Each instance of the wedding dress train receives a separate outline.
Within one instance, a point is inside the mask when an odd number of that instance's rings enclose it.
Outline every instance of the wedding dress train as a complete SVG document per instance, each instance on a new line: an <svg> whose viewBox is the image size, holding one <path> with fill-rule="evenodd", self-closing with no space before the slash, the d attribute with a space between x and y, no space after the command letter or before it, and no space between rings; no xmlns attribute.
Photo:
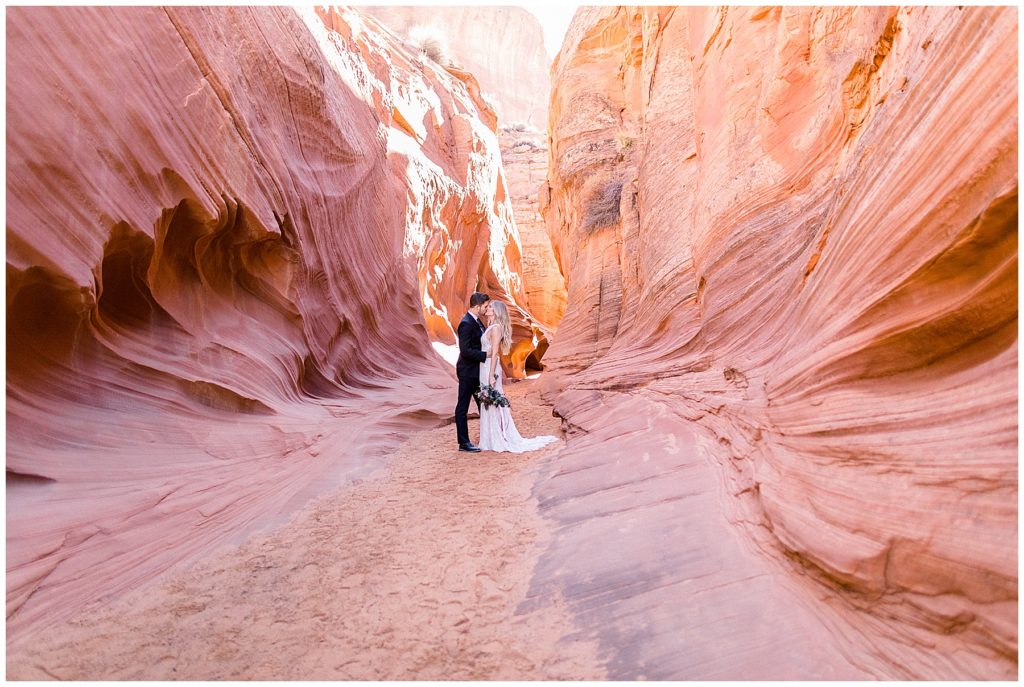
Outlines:
<svg viewBox="0 0 1024 687"><path fill-rule="evenodd" d="M554 436L540 436L532 438L525 438L520 435L513 421L510 407L488 406L480 407L480 438L478 445L483 451L509 452L518 453L536 450L558 439ZM480 364L480 382L481 388L488 383L487 377L490 361ZM495 368L499 379L490 384L504 395L500 361ZM484 352L489 352L489 341L486 331L480 344Z"/></svg>

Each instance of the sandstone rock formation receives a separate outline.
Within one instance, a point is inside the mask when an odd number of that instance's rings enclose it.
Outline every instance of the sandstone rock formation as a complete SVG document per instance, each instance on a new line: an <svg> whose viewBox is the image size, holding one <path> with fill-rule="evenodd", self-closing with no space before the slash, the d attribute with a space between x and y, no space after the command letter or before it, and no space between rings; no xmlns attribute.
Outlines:
<svg viewBox="0 0 1024 687"><path fill-rule="evenodd" d="M522 271L530 315L544 329L553 333L564 314L566 304L565 282L553 251L544 220L539 210L539 191L545 188L548 152L546 133L525 127L501 126L499 132L502 161L508 182L514 214L522 248Z"/></svg>
<svg viewBox="0 0 1024 687"><path fill-rule="evenodd" d="M462 66L478 78L488 101L493 103L498 115L502 160L522 248L522 271L530 314L546 334L557 328L565 309L566 294L563 277L555 260L543 220L538 212L538 192L545 178L548 148L547 137L542 128L546 125L549 88L548 60L544 51L542 29L536 17L519 7L390 7L378 6L360 8L417 48L424 35L441 43L442 62L449 60ZM541 336L531 364L536 367L546 345L546 337Z"/></svg>
<svg viewBox="0 0 1024 687"><path fill-rule="evenodd" d="M365 6L357 9L377 20L415 48L416 41L421 41L419 29L430 39L436 36L446 57L479 79L482 90L498 112L502 124L523 123L539 129L546 126L549 89L549 60L544 47L542 27L535 16L523 8L508 6Z"/></svg>
<svg viewBox="0 0 1024 687"><path fill-rule="evenodd" d="M279 518L320 490L371 470L382 452L410 428L446 421L454 401L454 377L430 343L449 343L469 293L482 287L514 306L518 340L512 366L519 374L541 333L527 319L518 244L495 131L496 120L472 74L422 60L353 10L182 8L15 8L8 13L7 109L7 637L20 642L42 623L59 620L91 601L140 585L170 566Z"/></svg>
<svg viewBox="0 0 1024 687"><path fill-rule="evenodd" d="M1017 13L1010 8L599 8L580 9L553 68L550 132L553 146L543 210L569 290L568 309L545 359L547 390L574 436L538 488L547 512L562 528L534 582L535 603L560 595L603 642L614 678L1010 678L1017 673L1017 61Z"/></svg>

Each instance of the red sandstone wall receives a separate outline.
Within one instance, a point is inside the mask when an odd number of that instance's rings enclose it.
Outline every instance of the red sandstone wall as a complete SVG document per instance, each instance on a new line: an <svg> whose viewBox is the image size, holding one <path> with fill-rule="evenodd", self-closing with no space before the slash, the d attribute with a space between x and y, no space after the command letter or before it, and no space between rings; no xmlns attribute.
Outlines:
<svg viewBox="0 0 1024 687"><path fill-rule="evenodd" d="M603 8L580 9L553 69L549 190L542 201L557 258L567 278L569 308L548 353L545 382L575 438L552 467L541 500L565 529L534 582L538 595L557 588L605 643L618 677L735 678L1005 678L1016 674L1017 630L1017 12L1007 8ZM597 540L620 556L613 561L589 546Z"/></svg>
<svg viewBox="0 0 1024 687"><path fill-rule="evenodd" d="M546 191L546 177L548 154L546 132L528 129L519 131L511 127L501 127L499 136L503 164L509 183L512 204L522 248L522 271L530 314L546 331L555 332L566 309L566 296L565 281L555 257L544 219L539 210L539 191Z"/></svg>
<svg viewBox="0 0 1024 687"><path fill-rule="evenodd" d="M480 287L525 309L519 254L495 131L496 122L472 75L421 61L354 11L271 8L13 8L7 21L7 580L8 639L16 641L87 603L148 581L167 567L287 514L318 491L368 471L404 430L445 421L454 405L454 375L431 348L431 340L449 343L469 293ZM532 349L533 330L518 315L518 370Z"/></svg>
<svg viewBox="0 0 1024 687"><path fill-rule="evenodd" d="M556 329L565 310L566 294L563 277L555 260L545 225L538 208L538 192L543 187L548 157L548 143L546 131L550 63L544 50L542 26L530 12L517 7L451 7L423 6L407 7L379 6L359 8L404 39L424 34L435 38L444 51L441 61L460 65L476 77L487 101L493 104L497 114L502 163L512 204L521 254L522 272L529 313L546 335L538 337L539 354L543 354L548 334Z"/></svg>

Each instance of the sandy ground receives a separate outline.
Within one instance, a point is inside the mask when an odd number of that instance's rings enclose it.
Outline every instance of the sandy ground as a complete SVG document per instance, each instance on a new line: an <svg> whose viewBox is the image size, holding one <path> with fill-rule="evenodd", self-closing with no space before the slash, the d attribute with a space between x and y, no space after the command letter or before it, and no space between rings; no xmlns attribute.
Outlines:
<svg viewBox="0 0 1024 687"><path fill-rule="evenodd" d="M472 680L603 679L595 644L571 638L576 631L566 610L557 606L517 615L537 559L549 534L530 494L530 475L538 459L560 449L562 441L531 454L461 453L456 450L453 425L415 434L390 457L389 466L367 479L318 499L284 526L183 569L171 570L155 583L104 606L94 606L68 622L40 634L7 656L7 679L94 679L197 680L241 679ZM533 396L530 381L508 385L516 423L523 435L559 434L559 421ZM478 436L476 421L471 420L471 436Z"/></svg>

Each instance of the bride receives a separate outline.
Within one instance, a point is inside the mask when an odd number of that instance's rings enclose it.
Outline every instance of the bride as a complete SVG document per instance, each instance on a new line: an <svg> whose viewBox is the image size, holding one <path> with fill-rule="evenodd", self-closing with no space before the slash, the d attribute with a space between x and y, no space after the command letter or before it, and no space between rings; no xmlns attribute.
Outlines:
<svg viewBox="0 0 1024 687"><path fill-rule="evenodd" d="M521 453L538 449L556 440L556 436L541 436L527 439L522 437L517 430L513 421L509 407L480 405L480 440L478 445L482 450L489 451ZM499 301L492 301L484 312L489 325L482 336L481 347L484 352L500 350L503 355L507 355L510 349L512 336L510 319L506 305ZM499 355L489 355L486 362L480 365L480 388L490 385L503 394L501 367L498 365Z"/></svg>

